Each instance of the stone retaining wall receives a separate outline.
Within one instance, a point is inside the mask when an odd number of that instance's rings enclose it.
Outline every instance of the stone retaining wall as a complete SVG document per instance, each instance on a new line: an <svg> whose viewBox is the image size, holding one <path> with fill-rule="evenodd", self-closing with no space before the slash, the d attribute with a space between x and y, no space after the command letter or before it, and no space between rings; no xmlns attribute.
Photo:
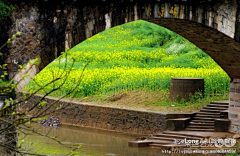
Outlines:
<svg viewBox="0 0 240 156"><path fill-rule="evenodd" d="M68 105L68 107L64 109L48 115L49 116L53 115L59 118L62 124L70 124L78 126L90 127L95 128L119 132L122 132L134 134L150 134L158 132L165 130L166 126L166 114L162 113L155 112L139 111L128 109L124 109L113 107L97 106L95 105L85 104L77 102L71 102L68 100L62 100L54 106L58 106L62 105L64 107ZM20 111L33 106L33 104L40 100L41 95L35 95L29 100L27 104L22 104L19 108ZM48 107L51 103L57 100L57 98L47 97L44 101L48 102L45 107L41 109L35 108L31 113L36 115L41 111ZM54 110L55 108L53 105L47 112Z"/></svg>
<svg viewBox="0 0 240 156"><path fill-rule="evenodd" d="M229 110L229 118L231 122L230 131L234 133L240 133L240 79L233 79L233 80L230 84L230 94L229 99L230 97Z"/></svg>

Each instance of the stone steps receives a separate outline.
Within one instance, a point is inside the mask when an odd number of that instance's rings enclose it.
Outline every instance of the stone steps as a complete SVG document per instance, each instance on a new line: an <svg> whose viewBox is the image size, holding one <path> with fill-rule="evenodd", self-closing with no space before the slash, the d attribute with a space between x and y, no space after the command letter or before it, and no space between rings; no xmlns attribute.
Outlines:
<svg viewBox="0 0 240 156"><path fill-rule="evenodd" d="M129 146L136 147L143 147L150 146L154 148L155 147L159 147L157 148L163 147L162 145L166 146L167 148L168 146L171 147L171 146L176 147L180 145L178 144L176 144L176 140L200 140L204 138L206 138L205 137L192 134L176 132L174 131L163 131L165 132L155 134L152 136L144 140L132 141L129 142ZM183 144L181 143L181 148Z"/></svg>
<svg viewBox="0 0 240 156"><path fill-rule="evenodd" d="M191 131L201 131L210 132L214 132L214 128L212 129L208 129L194 128L187 128L184 130Z"/></svg>
<svg viewBox="0 0 240 156"><path fill-rule="evenodd" d="M181 133L177 131L163 131L163 134L167 134L178 135L182 135L188 137L194 137L205 138L205 137L197 135L185 133Z"/></svg>
<svg viewBox="0 0 240 156"><path fill-rule="evenodd" d="M178 148L183 148L187 146L182 142L176 142L176 140L179 141L184 141L186 138L186 142L188 140L201 140L205 138L205 137L192 134L185 133L181 133L176 131L165 131L162 133L158 133L153 136L150 138L148 139L153 139L151 138L162 140L168 140L173 142L171 143L167 144L163 144L160 142L155 142L151 144L148 145L152 148L154 148L164 150L169 150L171 151Z"/></svg>
<svg viewBox="0 0 240 156"><path fill-rule="evenodd" d="M186 128L202 129L214 129L214 124L213 126L205 125L190 125Z"/></svg>
<svg viewBox="0 0 240 156"><path fill-rule="evenodd" d="M207 115L203 114L196 114L195 117L199 117L208 118L206 117L213 118L220 118L220 114L218 115L211 115L205 114Z"/></svg>
<svg viewBox="0 0 240 156"><path fill-rule="evenodd" d="M197 119L195 120L191 120L191 122L198 123L213 123L214 125L214 121L208 120L207 120L199 119L201 120Z"/></svg>
<svg viewBox="0 0 240 156"><path fill-rule="evenodd" d="M221 112L221 110L217 110L205 109L201 109L200 112L206 112L219 113Z"/></svg>
<svg viewBox="0 0 240 156"><path fill-rule="evenodd" d="M202 123L190 122L189 125L193 125L197 126L197 125L210 126L214 126L214 123Z"/></svg>
<svg viewBox="0 0 240 156"><path fill-rule="evenodd" d="M229 111L228 110L224 110L226 111L222 111L220 114L220 117L225 119L229 119L228 118Z"/></svg>
<svg viewBox="0 0 240 156"><path fill-rule="evenodd" d="M227 110L229 108L223 107L212 107L206 106L202 108L205 109L209 109L214 110L218 110L222 111L223 110Z"/></svg>
<svg viewBox="0 0 240 156"><path fill-rule="evenodd" d="M136 141L132 141L128 142L128 145L132 147L146 147L150 145L151 144L171 144L174 142L172 141L161 140L157 140L145 139L147 140Z"/></svg>
<svg viewBox="0 0 240 156"><path fill-rule="evenodd" d="M198 120L204 120L213 121L213 123L216 118L202 117L193 117L193 119Z"/></svg>
<svg viewBox="0 0 240 156"><path fill-rule="evenodd" d="M155 140L165 140L174 141L176 139L172 138L166 137L161 137L151 136L153 137L149 137L148 139Z"/></svg>
<svg viewBox="0 0 240 156"><path fill-rule="evenodd" d="M186 139L184 138L191 139L202 139L198 137L188 136L181 134L176 135L178 134L165 134L161 133L159 134L154 134L155 137L165 137L177 139Z"/></svg>
<svg viewBox="0 0 240 156"><path fill-rule="evenodd" d="M173 139L173 142L170 144L153 143L148 145L152 148L171 151L178 149L181 149L187 146L186 145L184 142L182 142L180 141L183 141L186 139L186 141L189 140L201 140L205 138L205 137L192 134L186 133L188 132L183 133L175 131L165 131L162 133L155 134L155 136L159 136L157 138L161 139L164 135L164 138L168 137L168 139ZM178 142L175 141L177 140L181 142Z"/></svg>
<svg viewBox="0 0 240 156"><path fill-rule="evenodd" d="M196 114L211 115L220 115L220 113L216 113L208 112L197 112Z"/></svg>
<svg viewBox="0 0 240 156"><path fill-rule="evenodd" d="M221 107L228 108L229 106L229 105L215 104L209 104L206 106L213 107Z"/></svg>
<svg viewBox="0 0 240 156"><path fill-rule="evenodd" d="M187 147L184 141L191 140L201 140L209 137L209 135L205 135L206 137L198 135L198 132L214 132L215 127L214 126L215 119L220 119L220 116L227 113L228 112L224 113L221 111L226 111L228 108L228 103L229 102L225 101L220 102L216 101L217 102L212 102L208 105L195 114L195 116L191 118L189 123L185 129L186 130L181 132L175 131L164 131L161 133L157 133L145 140L136 141L132 142L129 142L129 145L137 147L141 147L148 146L152 148L164 150L168 151L181 150L191 150L202 149L202 147L193 147L189 146L192 148ZM170 153L165 153L168 154L172 154ZM192 132L189 131L194 131Z"/></svg>
<svg viewBox="0 0 240 156"><path fill-rule="evenodd" d="M191 121L185 130L192 131L201 131L210 132L214 132L214 120L219 118L220 116L219 114L218 117L214 116L215 117L208 115L198 115L200 116L195 115L197 116L192 118L195 119Z"/></svg>
<svg viewBox="0 0 240 156"><path fill-rule="evenodd" d="M214 123L216 119L219 119L224 116L223 115L220 115L224 113L220 113L227 110L228 110L229 101L216 101L212 102L206 106L198 112L195 115L190 121L185 130L192 131L208 131L213 132L215 127L214 128ZM225 116L223 117L226 117L226 114Z"/></svg>

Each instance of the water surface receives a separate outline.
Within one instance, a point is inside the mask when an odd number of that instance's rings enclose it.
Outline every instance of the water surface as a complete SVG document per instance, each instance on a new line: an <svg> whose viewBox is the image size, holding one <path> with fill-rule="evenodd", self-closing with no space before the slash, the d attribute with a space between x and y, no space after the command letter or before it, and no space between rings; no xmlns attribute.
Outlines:
<svg viewBox="0 0 240 156"><path fill-rule="evenodd" d="M113 132L98 130L90 128L86 128L71 126L64 126L64 125L59 128L48 128L38 125L33 125L36 129L40 128L40 133L44 134L48 134L48 136L55 137L59 140L66 145L77 147L80 143L81 147L77 152L79 152L79 155L110 156L153 156L162 155L159 150L147 148L143 148L129 147L128 142L136 139L139 136L133 135ZM24 148L31 148L32 151L37 151L41 154L58 155L64 155L68 153L69 149L48 138L34 134L32 135L28 135L25 139ZM29 143L32 142L32 144Z"/></svg>

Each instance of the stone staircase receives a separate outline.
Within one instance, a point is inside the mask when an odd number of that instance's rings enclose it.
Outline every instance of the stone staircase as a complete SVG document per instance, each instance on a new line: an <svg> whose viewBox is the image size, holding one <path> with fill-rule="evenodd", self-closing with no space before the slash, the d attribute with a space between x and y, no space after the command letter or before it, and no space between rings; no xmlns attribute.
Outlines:
<svg viewBox="0 0 240 156"><path fill-rule="evenodd" d="M182 134L178 132L170 131L164 131L163 133L159 133L154 135L151 137L149 137L149 139L156 140L165 140L166 143L164 144L158 142L154 142L148 145L152 148L164 149L169 150L171 149L172 150L176 148L183 148L187 145L185 143L181 143L177 141L183 141L184 139L189 140L199 140L206 138L202 136L199 136L191 134L186 134L188 133Z"/></svg>
<svg viewBox="0 0 240 156"><path fill-rule="evenodd" d="M159 149L161 154L184 155L187 151L192 152L194 153L190 153L190 155L207 155L201 152L203 152L217 150L236 150L237 146L236 145L229 147L224 146L220 147L214 146L214 144L209 144L210 141L211 143L211 139L224 138L232 137L233 135L232 133L222 132L200 132L194 131L196 132L186 131L163 131L162 133L158 133L146 139L146 138L134 141L131 141L127 144L132 147L148 147L156 149ZM199 151L195 153L193 152L198 150ZM225 153L221 153L222 156ZM204 143L206 141L209 143Z"/></svg>
<svg viewBox="0 0 240 156"><path fill-rule="evenodd" d="M229 102L227 101L214 101L216 102L212 102L206 106L201 109L199 113L198 111L193 118L192 118L187 126L186 131L203 131L214 132L214 123L216 119L220 119L227 118L227 113Z"/></svg>
<svg viewBox="0 0 240 156"><path fill-rule="evenodd" d="M183 131L163 131L163 132L155 134L152 136L147 138L143 138L143 140L140 139L142 138L138 138L138 140L129 142L128 145L132 147L148 147L161 150L160 152L167 154L178 154L183 155L184 153L183 152L189 150L187 151L202 150L202 151L211 150L228 150L233 149L233 150L237 148L237 146L228 147L222 146L224 147L217 147L213 145L204 143L204 141L211 142L210 140L212 139L223 138L227 138L232 136L233 134L226 132L211 132ZM197 155L202 155L201 151L200 152L201 153L194 153ZM192 143L188 142L191 141ZM198 141L198 143L195 142Z"/></svg>
<svg viewBox="0 0 240 156"><path fill-rule="evenodd" d="M158 133L146 139L142 140L131 141L129 142L129 146L136 147L143 147L150 146L151 148L168 149L173 149L177 147L178 148L182 148L186 146L186 144L177 142L177 141L186 139L187 140L198 140L205 139L206 137L193 134L184 133L180 133L176 131L163 131L162 133Z"/></svg>
<svg viewBox="0 0 240 156"><path fill-rule="evenodd" d="M195 146L197 147L187 146L187 144L182 140L198 140L198 141L207 139L212 138L221 138L227 137L230 133L226 132L222 132L218 133L219 132L213 132L216 131L215 123L220 124L215 121L215 120L219 120L221 124L221 120L229 118L228 117L228 109L229 101L215 101L217 102L212 102L204 107L192 117L191 118L187 118L189 122L188 123L186 128L182 131L164 131L160 133L154 134L154 135L147 138L139 138L135 141L131 141L129 142L129 146L136 147L144 147L148 146L152 148L161 149L163 153L164 151L162 150L172 151L181 149L179 150L187 149L185 150L196 149L206 149L211 147L207 147ZM182 118L183 121L186 118ZM220 127L225 125L220 125ZM176 122L176 119L173 120ZM170 153L165 153L168 154L172 154ZM177 141L181 141L183 142L179 142ZM217 148L212 148L215 149Z"/></svg>

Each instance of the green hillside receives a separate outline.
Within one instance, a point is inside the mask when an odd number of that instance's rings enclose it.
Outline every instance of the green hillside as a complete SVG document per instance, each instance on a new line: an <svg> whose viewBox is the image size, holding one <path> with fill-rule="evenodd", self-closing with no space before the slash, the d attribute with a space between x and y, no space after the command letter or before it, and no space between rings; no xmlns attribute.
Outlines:
<svg viewBox="0 0 240 156"><path fill-rule="evenodd" d="M200 77L205 79L205 96L209 97L215 94L225 94L229 88L229 77L208 55L187 40L175 33L167 29L151 23L141 20L131 22L118 26L112 28L95 35L79 44L63 55L55 60L34 77L34 81L31 81L25 88L25 90L35 90L40 87L37 84L45 85L61 73L67 73L65 69L66 54L67 54L67 65L70 66L74 60L76 61L73 67L73 71L70 73L68 78L60 91L56 91L50 96L60 96L72 89L76 82L77 78L81 75L83 66L89 61L90 62L85 71L83 80L77 91L77 97L83 97L97 95L105 95L107 96L123 92L144 90L145 91L167 91L170 87L170 80L174 77ZM45 90L53 89L53 85L48 85ZM60 84L61 80L54 83L55 87ZM38 93L44 94L43 91Z"/></svg>

